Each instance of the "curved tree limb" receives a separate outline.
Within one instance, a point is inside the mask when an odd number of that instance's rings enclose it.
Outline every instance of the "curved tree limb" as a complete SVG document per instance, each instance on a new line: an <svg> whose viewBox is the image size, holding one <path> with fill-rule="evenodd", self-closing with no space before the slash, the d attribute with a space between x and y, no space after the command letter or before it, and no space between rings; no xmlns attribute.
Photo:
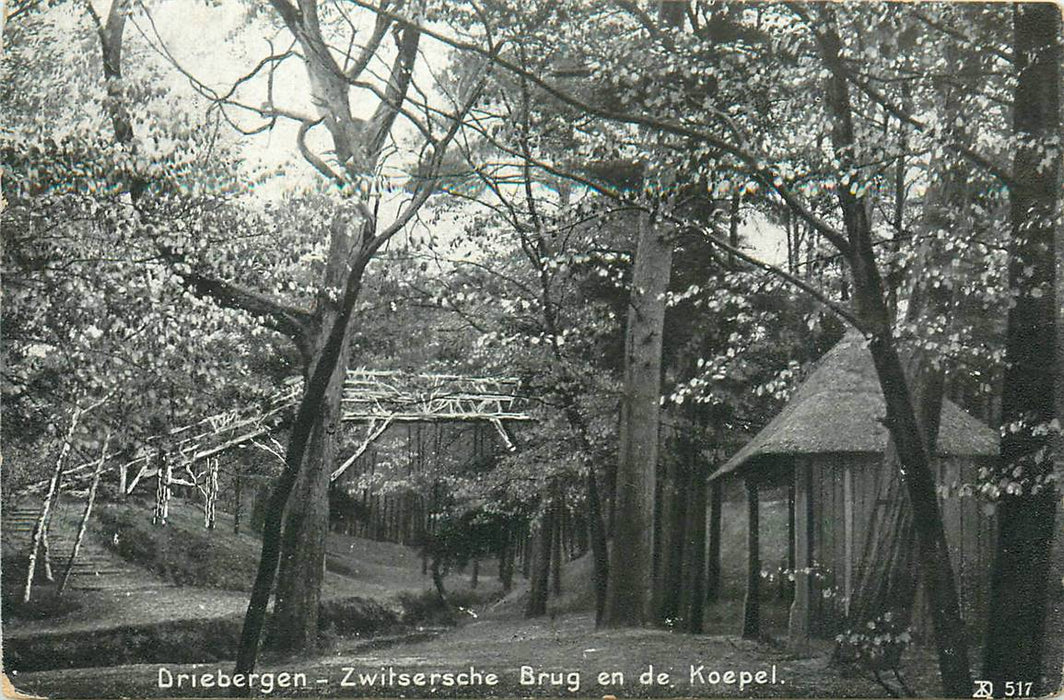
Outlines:
<svg viewBox="0 0 1064 700"><path fill-rule="evenodd" d="M622 113L592 104L554 85L519 65L480 46L451 37L363 0L347 0L352 4L389 17L402 25L416 27L420 33L455 49L472 53L492 60L496 65L510 73L524 78L556 99L587 114L611 121L646 127L659 132L685 137L707 144L739 160L747 169L749 175L779 194L798 215L842 251L849 250L849 244L844 233L817 216L756 154L744 146L735 144L696 128L650 115Z"/></svg>

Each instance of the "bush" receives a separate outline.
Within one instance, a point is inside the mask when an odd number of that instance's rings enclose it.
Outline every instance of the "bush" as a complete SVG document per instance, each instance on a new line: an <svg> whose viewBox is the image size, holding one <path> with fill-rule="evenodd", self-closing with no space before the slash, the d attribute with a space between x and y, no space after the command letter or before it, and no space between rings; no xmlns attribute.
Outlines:
<svg viewBox="0 0 1064 700"><path fill-rule="evenodd" d="M123 558L154 573L167 581L180 585L250 591L258 564L257 553L241 538L220 530L208 531L202 528L183 527L175 520L166 526L156 526L151 523L150 512L144 505L102 504L97 510L97 527L106 546Z"/></svg>
<svg viewBox="0 0 1064 700"><path fill-rule="evenodd" d="M448 591L447 598L450 607L444 605L435 589L430 589L415 593L400 593L398 599L403 609L402 624L413 626L450 626L462 621L477 616L472 612L474 607L497 599L501 596L501 592L488 593L467 589Z"/></svg>

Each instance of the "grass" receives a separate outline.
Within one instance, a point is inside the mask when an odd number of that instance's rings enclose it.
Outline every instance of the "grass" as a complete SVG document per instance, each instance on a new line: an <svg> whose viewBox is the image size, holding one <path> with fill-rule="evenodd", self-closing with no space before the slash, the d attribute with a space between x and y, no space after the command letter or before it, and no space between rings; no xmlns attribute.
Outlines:
<svg viewBox="0 0 1064 700"><path fill-rule="evenodd" d="M600 697L610 691L619 696L739 696L735 685L691 686L688 664L706 664L708 669L757 671L775 664L782 684L745 688L742 696L789 696L876 697L883 691L867 677L849 674L827 665L829 643L797 655L771 639L758 642L738 639L745 574L745 503L725 502L722 550L726 599L706 608L706 635L687 635L661 630L593 630L589 557L569 563L563 570L563 595L549 599L550 615L536 620L522 619L527 585L519 576L516 589L502 601L489 602L499 587L485 564L478 589L470 590L468 575L450 577L447 588L455 604L474 610L457 629L400 632L400 625L434 625L442 622L417 552L406 547L336 535L329 536L330 566L322 612L327 653L311 658L264 657L260 670L299 671L330 682L305 690L302 695L322 695L525 696ZM174 671L231 669L233 641L238 630L247 595L236 591L187 587L163 589L141 597L104 592L84 593L92 599L64 621L50 621L16 636L37 646L22 646L7 655L8 668L21 671L12 679L20 689L54 697L99 697L218 696L226 691L159 689L157 683L159 663ZM472 665L500 674L500 686L467 690L437 688L435 692L411 693L409 689L340 688L345 666L371 670L388 664L403 672L457 671ZM762 503L762 535L766 561L785 552L786 502L769 500ZM521 685L520 670L524 665L582 675L581 691L574 693L553 684ZM923 650L912 650L905 666L906 678L919 692L934 693L934 664ZM762 605L763 628L771 634L785 632L787 607L770 588ZM197 511L174 513L168 528L188 535L204 533ZM638 676L650 664L671 675L673 686L640 686ZM625 687L608 689L595 685L598 672L620 670L629 682ZM97 662L126 665L33 672L44 658L53 666L65 654L67 667ZM233 545L257 554L258 538L243 534ZM151 528L148 512L136 512L148 526L136 525L135 532ZM223 541L231 534L220 527L209 537ZM373 598L353 599L353 590Z"/></svg>
<svg viewBox="0 0 1064 700"><path fill-rule="evenodd" d="M29 602L22 602L23 592L28 569L28 561L24 556L4 556L0 562L0 580L2 615L4 620L32 621L36 623L69 615L82 607L77 597L68 594L62 597L55 595L56 585L42 581L35 583L36 591Z"/></svg>
<svg viewBox="0 0 1064 700"><path fill-rule="evenodd" d="M138 500L113 503L101 503L97 509L94 530L106 545L124 559L150 571L164 580L178 585L248 591L253 583L258 563L258 539L250 535L234 535L232 531L217 527L208 531L203 525L202 517L192 507L172 507L166 528L153 525L150 518L150 504Z"/></svg>
<svg viewBox="0 0 1064 700"><path fill-rule="evenodd" d="M215 530L206 530L197 504L174 499L166 527L151 524L151 503L135 500L97 504L90 533L96 546L103 545L134 566L122 577L132 585L128 589L82 590L69 589L62 599L56 601L45 584L35 587L34 602L23 611L17 600L25 573L25 556L9 556L3 563L5 669L22 671L135 663L201 661L230 658L247 607L247 592L257 567L262 540L250 533L233 534L230 516L220 512ZM440 620L433 608L433 596L422 594L432 582L421 574L421 558L415 550L398 544L375 542L330 533L327 544L329 568L325 578L320 612L323 643L328 646L347 635L367 635L411 625L437 624ZM483 577L477 591L468 591L468 576L451 575L447 586L459 606L500 593L498 584ZM77 520L77 509L58 510L52 527L72 528Z"/></svg>

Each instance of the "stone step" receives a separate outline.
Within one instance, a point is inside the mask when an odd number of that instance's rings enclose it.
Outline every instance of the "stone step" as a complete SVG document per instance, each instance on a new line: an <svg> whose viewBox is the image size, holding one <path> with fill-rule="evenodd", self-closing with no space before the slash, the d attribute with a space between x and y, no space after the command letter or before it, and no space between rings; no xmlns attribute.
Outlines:
<svg viewBox="0 0 1064 700"><path fill-rule="evenodd" d="M79 575L93 576L122 575L130 575L138 573L133 569L121 566L101 567L84 567L80 568L75 566L71 574L77 573Z"/></svg>

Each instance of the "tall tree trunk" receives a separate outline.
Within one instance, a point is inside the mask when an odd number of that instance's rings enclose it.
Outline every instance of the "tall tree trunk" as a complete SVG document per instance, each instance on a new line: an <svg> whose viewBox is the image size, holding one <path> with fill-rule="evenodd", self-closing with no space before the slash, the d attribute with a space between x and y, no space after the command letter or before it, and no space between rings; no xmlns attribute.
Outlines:
<svg viewBox="0 0 1064 700"><path fill-rule="evenodd" d="M930 458L914 408L905 372L894 341L886 290L878 269L866 201L846 187L838 187L837 195L848 242L844 251L850 266L858 315L870 340L870 348L885 403L887 425L905 474L905 484L913 510L921 566L932 614L943 691L946 696L969 696L973 687L953 570L946 542ZM822 22L816 36L822 57L831 74L828 79L825 100L832 123L832 140L835 153L844 168L853 167L856 143L847 81L841 55L841 44L833 9L821 7Z"/></svg>
<svg viewBox="0 0 1064 700"><path fill-rule="evenodd" d="M1054 532L1050 553L1050 572L1048 577L1047 608L1047 623L1043 669L1043 690L1047 695L1064 693L1064 522L1064 431L1057 431L1054 462L1056 508ZM1055 233L1055 253L1056 339L1055 414L1058 420L1064 420L1064 227L1057 225Z"/></svg>
<svg viewBox="0 0 1064 700"><path fill-rule="evenodd" d="M509 593L512 588L514 564L514 542L513 525L507 522L499 544L497 555L498 561L498 579L503 588L503 593Z"/></svg>
<svg viewBox="0 0 1064 700"><path fill-rule="evenodd" d="M545 615L547 611L547 602L549 591L549 579L553 522L552 507L548 506L547 511L542 514L539 525L532 534L531 581L528 601L525 610L525 618L539 617Z"/></svg>
<svg viewBox="0 0 1064 700"><path fill-rule="evenodd" d="M1018 74L1014 95L1013 130L1020 143L1015 154L1010 200L1012 246L1009 279L1016 300L1008 315L1004 388L1002 399L1003 425L1016 427L1002 432L1001 454L1005 469L1021 484L1021 494L1003 495L998 507L998 541L990 591L989 633L984 662L984 677L994 683L994 694L1004 695L1007 681L1033 683L1036 696L1056 688L1044 686L1042 659L1046 622L1050 543L1054 533L1055 489L1036 487L1038 478L1052 474L1051 437L1043 428L1055 419L1054 373L1061 371L1056 362L1055 262L1053 252L1060 183L1060 8L1054 4L1024 3L1013 6L1014 52ZM1050 138L1059 139L1056 145L1048 144ZM1046 147L1054 150L1047 158Z"/></svg>
<svg viewBox="0 0 1064 700"><path fill-rule="evenodd" d="M262 538L262 551L245 618L234 673L250 673L256 665L261 634L280 558L283 518L287 503L307 457L314 430L321 424L315 417L323 414L327 394L336 372L344 370L338 364L346 345L347 329L357 300L361 291L361 279L369 256L360 256L356 258L346 279L336 319L330 329L305 386L304 393L292 424L284 469L272 489L267 506ZM325 518L327 523L327 482L325 492L326 503ZM318 560L312 568L320 569L322 563ZM234 692L247 695L249 688ZM317 573L305 572L312 576Z"/></svg>
<svg viewBox="0 0 1064 700"><path fill-rule="evenodd" d="M609 627L643 626L650 611L648 597L652 584L652 545L654 480L658 456L662 336L665 312L665 297L670 277L673 248L663 229L646 214L640 214L638 242L632 284L626 339L623 423L617 475L617 511L610 562L610 571L625 571L625 576L610 576L602 624Z"/></svg>
<svg viewBox="0 0 1064 700"><path fill-rule="evenodd" d="M331 470L335 467L341 428L341 405L349 355L349 319L342 319L337 301L324 292L318 299L318 312L321 322L312 357L308 358L304 382L308 387L337 323L345 324L336 330L339 340L336 357L310 428L310 437L303 466L295 483L286 509L281 545L282 551L278 573L275 604L268 639L268 646L280 650L313 652L317 645L318 614L323 576L329 513L328 494ZM340 213L332 223L329 262L325 271L323 289L341 288L348 273L346 261L352 248L369 228L356 227L352 234L348 218Z"/></svg>
<svg viewBox="0 0 1064 700"><path fill-rule="evenodd" d="M552 526L551 565L551 589L555 597L562 595L561 570L563 558L563 539L564 505L561 494L560 485L555 487L552 499Z"/></svg>
<svg viewBox="0 0 1064 700"><path fill-rule="evenodd" d="M1056 434L1054 474L1056 512L1050 554L1050 570L1048 578L1047 613L1042 689L1046 695L1064 695L1064 527L1061 521L1064 515L1064 430ZM1055 409L1058 420L1064 417L1064 227L1058 226L1056 232L1056 263L1055 278L1057 314L1056 319L1056 390Z"/></svg>
<svg viewBox="0 0 1064 700"><path fill-rule="evenodd" d="M891 611L897 624L904 629L912 616L918 574L913 554L916 536L911 509L902 478L903 466L896 446L890 441L884 454L882 474L876 501L885 505L872 511L848 609L851 629L863 630L865 623ZM913 346L907 361L906 374L928 456L935 456L945 387L944 369L940 362L934 362L919 346ZM934 278L930 268L944 269L950 254L935 247L936 236L932 230L911 272L911 282L905 318L906 325L918 325L926 315L949 314L950 293L946 285L932 286L926 281ZM936 196L929 196L925 204L924 224L934 229L948 229L952 224L956 211L955 198L962 195L965 178L954 165L937 175ZM895 310L897 293L893 287L888 290L888 305Z"/></svg>
<svg viewBox="0 0 1064 700"><path fill-rule="evenodd" d="M890 442L884 455L883 479L875 502L886 504L873 510L850 598L848 614L851 629L860 630L869 621L891 611L900 627L904 629L911 618L916 587L915 532L911 509L902 478L902 466L896 447ZM909 363L908 377L911 383L914 403L919 411L919 419L924 431L928 454L934 454L941 412L943 393L943 372L937 369L919 352L915 352Z"/></svg>
<svg viewBox="0 0 1064 700"><path fill-rule="evenodd" d="M759 500L758 485L751 477L747 477L745 484L747 496L747 577L742 630L742 638L747 639L757 639L760 635L760 581L761 577Z"/></svg>
<svg viewBox="0 0 1064 700"><path fill-rule="evenodd" d="M722 488L720 479L712 481L709 485L710 495L707 554L706 577L705 589L707 602L716 602L720 596L721 588L721 531L722 509Z"/></svg>
<svg viewBox="0 0 1064 700"><path fill-rule="evenodd" d="M625 372L621 411L620 442L610 524L613 544L610 554L610 572L625 571L625 576L612 575L608 581L606 602L602 618L603 625L609 627L641 627L652 613L649 597L654 576L653 563L654 494L659 445L660 394L664 317L674 249L668 231L656 223L648 213L638 215L638 239L632 279L625 343ZM658 22L671 30L682 29L687 9L687 0L658 0Z"/></svg>
<svg viewBox="0 0 1064 700"><path fill-rule="evenodd" d="M52 511L53 505L57 499L61 485L62 473L66 458L72 447L72 442L84 410L79 406L73 410L67 432L65 433L41 510L41 514L35 524L31 539L32 543L28 566L28 571L22 599L24 603L29 601L32 594L32 588L38 554L45 545L46 531Z"/></svg>
<svg viewBox="0 0 1064 700"><path fill-rule="evenodd" d="M605 608L609 574L609 554L607 543L605 526L595 470L593 464L588 464L586 470L589 512L588 523L593 562L593 579L596 595L596 625L601 624Z"/></svg>
<svg viewBox="0 0 1064 700"><path fill-rule="evenodd" d="M690 455L694 461L690 468L692 475L691 483L688 492L688 506L687 510L688 526L687 549L685 555L686 567L686 579L684 584L686 604L683 611L686 631L697 634L702 632L704 615L706 568L706 497L707 485L705 481L707 475L705 467L697 453Z"/></svg>
<svg viewBox="0 0 1064 700"><path fill-rule="evenodd" d="M664 467L665 476L661 485L659 562L655 569L654 589L652 595L655 619L658 624L667 624L679 617L681 591L684 577L687 510L687 497L689 492L687 454L690 448L687 436L681 436L675 441L678 448L675 454L666 459Z"/></svg>

